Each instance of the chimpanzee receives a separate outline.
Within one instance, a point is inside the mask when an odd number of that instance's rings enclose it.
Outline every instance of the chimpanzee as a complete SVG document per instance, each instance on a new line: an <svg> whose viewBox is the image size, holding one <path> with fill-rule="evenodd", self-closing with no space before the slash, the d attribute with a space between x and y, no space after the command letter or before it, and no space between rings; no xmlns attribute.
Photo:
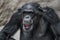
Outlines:
<svg viewBox="0 0 60 40"><path fill-rule="evenodd" d="M35 3L26 3L28 4L24 4L19 10L18 8L18 12L14 13L11 18L10 20L1 31L0 34L0 40L16 40L10 37L13 36L13 35L19 28L21 30L20 39L21 40L52 40L59 39L58 34L60 33L58 29L59 28L59 19L57 15L53 9L48 7L43 8L39 5L41 4ZM56 28L57 26L58 28Z"/></svg>

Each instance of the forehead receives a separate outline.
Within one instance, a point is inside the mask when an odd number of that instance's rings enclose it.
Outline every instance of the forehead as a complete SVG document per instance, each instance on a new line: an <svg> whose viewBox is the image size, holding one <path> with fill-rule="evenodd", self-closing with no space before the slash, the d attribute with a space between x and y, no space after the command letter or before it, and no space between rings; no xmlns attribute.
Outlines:
<svg viewBox="0 0 60 40"><path fill-rule="evenodd" d="M32 12L23 12L23 16L27 16L25 15L30 16L32 16L36 13Z"/></svg>

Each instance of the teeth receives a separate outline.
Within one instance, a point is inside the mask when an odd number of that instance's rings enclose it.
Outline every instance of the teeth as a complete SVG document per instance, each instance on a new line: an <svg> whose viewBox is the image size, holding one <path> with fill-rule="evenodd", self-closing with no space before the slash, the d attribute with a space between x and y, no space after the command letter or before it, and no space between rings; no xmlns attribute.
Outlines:
<svg viewBox="0 0 60 40"><path fill-rule="evenodd" d="M27 29L31 27L31 25L29 24L24 24L25 28L27 28Z"/></svg>
<svg viewBox="0 0 60 40"><path fill-rule="evenodd" d="M25 27L28 28L30 27Z"/></svg>

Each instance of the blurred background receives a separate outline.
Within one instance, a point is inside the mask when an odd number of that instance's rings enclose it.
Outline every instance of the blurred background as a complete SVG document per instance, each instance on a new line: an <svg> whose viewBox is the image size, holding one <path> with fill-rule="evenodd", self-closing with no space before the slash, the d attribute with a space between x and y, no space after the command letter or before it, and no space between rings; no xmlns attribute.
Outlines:
<svg viewBox="0 0 60 40"><path fill-rule="evenodd" d="M9 21L11 16L12 16L13 13L16 12L18 8L19 9L22 5L26 3L29 3L29 2L38 2L43 7L49 6L49 7L53 8L56 12L60 18L60 16L59 15L60 15L60 0L0 0L0 31L4 25ZM17 33L14 37L16 37L16 35L18 35ZM18 31L19 32L19 31ZM18 38L18 37L17 37ZM18 39L17 39L18 40Z"/></svg>

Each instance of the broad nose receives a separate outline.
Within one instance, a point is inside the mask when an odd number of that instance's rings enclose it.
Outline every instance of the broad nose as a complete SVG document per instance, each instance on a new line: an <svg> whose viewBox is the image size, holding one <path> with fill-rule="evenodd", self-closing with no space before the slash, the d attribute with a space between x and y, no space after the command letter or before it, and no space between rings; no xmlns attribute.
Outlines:
<svg viewBox="0 0 60 40"><path fill-rule="evenodd" d="M31 20L31 16L29 15L27 15L23 18L26 20Z"/></svg>
<svg viewBox="0 0 60 40"><path fill-rule="evenodd" d="M30 15L26 15L25 17L24 15L23 23L31 23L32 20Z"/></svg>
<svg viewBox="0 0 60 40"><path fill-rule="evenodd" d="M31 17L27 16L26 15L26 19L29 19Z"/></svg>

